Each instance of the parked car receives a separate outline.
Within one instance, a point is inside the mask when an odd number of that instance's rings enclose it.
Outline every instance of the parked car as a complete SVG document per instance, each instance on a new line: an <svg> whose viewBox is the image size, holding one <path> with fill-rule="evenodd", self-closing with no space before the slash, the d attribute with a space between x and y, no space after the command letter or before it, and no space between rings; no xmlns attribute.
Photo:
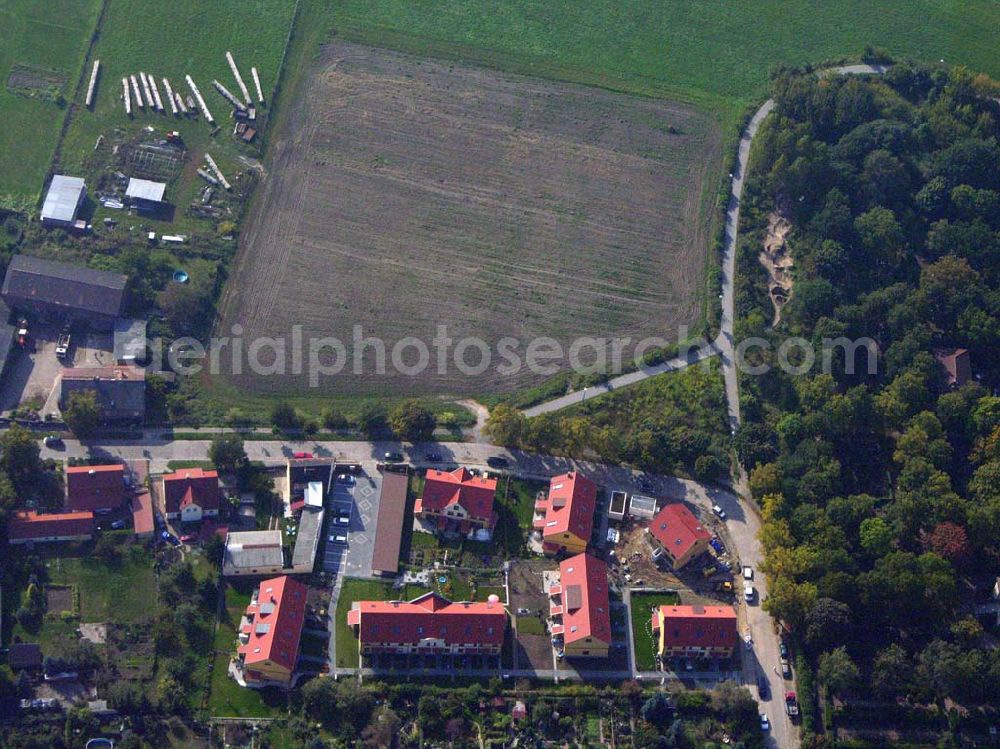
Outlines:
<svg viewBox="0 0 1000 749"><path fill-rule="evenodd" d="M315 456L310 452L293 452L293 459L311 459Z"/></svg>
<svg viewBox="0 0 1000 749"><path fill-rule="evenodd" d="M754 573L752 567L748 565L744 565L742 568L742 575L745 580L750 581L754 579Z"/></svg>
<svg viewBox="0 0 1000 749"><path fill-rule="evenodd" d="M110 527L115 530L122 530L125 526L125 521L120 519L112 522Z"/></svg>
<svg viewBox="0 0 1000 749"><path fill-rule="evenodd" d="M384 453L384 460L387 462L401 462L404 460L404 456L401 453L392 451L388 451Z"/></svg>
<svg viewBox="0 0 1000 749"><path fill-rule="evenodd" d="M329 536L328 539L329 543L346 544L348 539L346 535L342 533L336 533Z"/></svg>
<svg viewBox="0 0 1000 749"><path fill-rule="evenodd" d="M783 677L789 680L792 676L792 673L789 660L783 657L780 661L781 671Z"/></svg>
<svg viewBox="0 0 1000 749"><path fill-rule="evenodd" d="M509 462L507 458L500 456L489 456L486 461L488 466L494 468L505 468L509 466Z"/></svg>
<svg viewBox="0 0 1000 749"><path fill-rule="evenodd" d="M55 449L64 447L64 442L62 438L55 435L47 435L43 440L43 446Z"/></svg>
<svg viewBox="0 0 1000 749"><path fill-rule="evenodd" d="M717 504L712 507L713 512L721 519L725 520L727 516L724 510Z"/></svg>
<svg viewBox="0 0 1000 749"><path fill-rule="evenodd" d="M349 474L343 473L338 475L337 482L350 486L355 484L356 482L355 478Z"/></svg>
<svg viewBox="0 0 1000 749"><path fill-rule="evenodd" d="M766 713L760 715L760 722L761 730L765 732L770 730L770 724L769 719Z"/></svg>
<svg viewBox="0 0 1000 749"><path fill-rule="evenodd" d="M783 639L779 641L779 650L781 658L788 658L789 651L786 643Z"/></svg>
<svg viewBox="0 0 1000 749"><path fill-rule="evenodd" d="M754 599L756 594L753 585L748 582L744 586L744 597L747 603L751 603Z"/></svg>
<svg viewBox="0 0 1000 749"><path fill-rule="evenodd" d="M763 676L758 677L758 693L761 700L767 700L769 696L769 685L766 678Z"/></svg>
<svg viewBox="0 0 1000 749"><path fill-rule="evenodd" d="M785 701L786 713L790 718L795 719L799 714L799 708L797 701L796 693L793 691L788 691L785 696Z"/></svg>
<svg viewBox="0 0 1000 749"><path fill-rule="evenodd" d="M334 519L334 524L344 526L349 525L350 521L350 515L337 515Z"/></svg>

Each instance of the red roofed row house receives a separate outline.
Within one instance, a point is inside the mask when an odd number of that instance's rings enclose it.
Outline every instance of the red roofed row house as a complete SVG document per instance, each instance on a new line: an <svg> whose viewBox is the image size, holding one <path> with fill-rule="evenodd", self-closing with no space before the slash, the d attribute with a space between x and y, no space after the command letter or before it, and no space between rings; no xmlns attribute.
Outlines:
<svg viewBox="0 0 1000 749"><path fill-rule="evenodd" d="M39 514L33 511L16 512L8 521L7 526L8 541L11 545L34 543L68 541L82 541L92 539L94 531L94 515L92 511L80 512Z"/></svg>
<svg viewBox="0 0 1000 749"><path fill-rule="evenodd" d="M584 553L569 558L561 562L557 581L550 577L547 592L550 598L551 635L555 638L562 638L563 653L569 657L607 657L611 642L611 627L607 565L594 557Z"/></svg>
<svg viewBox="0 0 1000 749"><path fill-rule="evenodd" d="M287 576L262 580L246 610L239 627L237 657L235 665L246 686L261 687L277 685L290 686L297 661L301 635L304 624L308 587Z"/></svg>
<svg viewBox="0 0 1000 749"><path fill-rule="evenodd" d="M422 496L415 500L414 515L424 523L443 533L456 533L465 536L475 535L487 540L491 537L498 518L493 508L497 480L475 475L463 466L451 472L428 469Z"/></svg>
<svg viewBox="0 0 1000 749"><path fill-rule="evenodd" d="M597 497L597 487L594 482L576 471L551 478L548 496L536 501L533 527L541 532L544 552L549 555L561 553L580 553L586 550L593 531Z"/></svg>
<svg viewBox="0 0 1000 749"><path fill-rule="evenodd" d="M655 610L652 617L652 630L659 635L658 651L662 657L729 658L738 644L737 614L731 606L696 606L664 605Z"/></svg>
<svg viewBox="0 0 1000 749"><path fill-rule="evenodd" d="M10 544L19 544L90 540L94 534L94 515L114 510L122 506L128 498L125 480L125 468L122 464L88 466L69 466L65 469L66 489L65 506L66 512L40 514L33 511L16 513L8 522L8 539Z"/></svg>
<svg viewBox="0 0 1000 749"><path fill-rule="evenodd" d="M497 601L470 603L454 603L433 592L429 592L409 602L395 601L360 601L348 612L347 625L353 628L359 638L361 654L393 653L398 654L499 655L504 641L507 616L503 605Z"/></svg>
<svg viewBox="0 0 1000 749"><path fill-rule="evenodd" d="M702 525L696 516L681 502L665 505L652 519L647 529L654 549L653 556L654 560L665 555L675 570L681 569L708 549L712 536Z"/></svg>
<svg viewBox="0 0 1000 749"><path fill-rule="evenodd" d="M163 509L166 519L178 519L182 522L198 522L204 517L217 517L220 509L221 495L217 471L194 468L163 475L162 486Z"/></svg>

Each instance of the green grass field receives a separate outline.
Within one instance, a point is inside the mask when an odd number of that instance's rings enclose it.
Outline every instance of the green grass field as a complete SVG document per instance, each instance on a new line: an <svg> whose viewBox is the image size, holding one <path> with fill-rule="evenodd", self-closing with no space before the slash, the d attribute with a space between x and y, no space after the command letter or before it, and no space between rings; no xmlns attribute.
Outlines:
<svg viewBox="0 0 1000 749"><path fill-rule="evenodd" d="M681 600L677 593L643 593L631 595L631 623L636 667L641 671L655 670L656 666L655 661L655 652L656 644L651 634L651 610L655 607L667 604L676 604Z"/></svg>
<svg viewBox="0 0 1000 749"><path fill-rule="evenodd" d="M82 90L62 145L59 163L60 171L83 176L95 187L112 158L112 145L141 136L148 125L157 130L149 137L162 138L167 130L178 129L190 154L185 168L168 181L167 200L177 206L172 231L194 229L199 224L184 215L184 209L205 184L194 174L204 152L209 151L232 183L242 165L239 156L258 157L257 145L243 146L232 135L231 107L212 87L213 78L240 95L224 55L231 50L252 96L256 98L249 68L257 66L266 100L270 99L277 81L295 6L290 0L269 0L161 3L150 0L109 0L98 42L92 55L102 63L95 103L90 111L82 106L86 91ZM121 99L121 77L141 71L154 76L163 100L166 93L161 79L167 76L176 92L190 93L183 76L191 74L221 130L212 137L213 126L204 121L171 116L165 100L165 115L133 106L134 118L126 117ZM105 216L120 217L120 212L98 208L93 217L99 220ZM94 149L100 135L106 138L101 148Z"/></svg>
<svg viewBox="0 0 1000 749"><path fill-rule="evenodd" d="M33 208L42 186L65 115L65 108L57 103L53 93L20 89L16 92L9 89L10 73L15 65L56 72L63 82L57 91L67 99L72 96L91 34L95 28L100 0L4 0L0 5L0 124L0 207Z"/></svg>
<svg viewBox="0 0 1000 749"><path fill-rule="evenodd" d="M26 631L16 623L12 633L25 641L39 643L45 650L64 638L76 639L75 631L79 623L101 623L105 622L132 623L154 615L155 611L150 601L150 591L155 591L156 585L152 557L144 548L129 546L118 563L109 563L89 553L91 545L79 547L79 556L53 556L46 559L49 579L46 584L75 587L79 598L79 619L62 619L57 611L47 612L38 631ZM74 546L58 550L64 554Z"/></svg>
<svg viewBox="0 0 1000 749"><path fill-rule="evenodd" d="M617 89L670 97L736 112L764 92L770 70L779 63L801 64L858 55L869 44L899 56L966 64L992 74L1000 73L996 49L1000 40L1000 5L992 0L840 0L818 3L807 0L760 0L751 4L714 0L623 0L613 3L590 0L441 0L432 3L409 0L344 0L330 8L335 27L342 35L382 46L392 46L427 54L472 58L504 68L595 83Z"/></svg>

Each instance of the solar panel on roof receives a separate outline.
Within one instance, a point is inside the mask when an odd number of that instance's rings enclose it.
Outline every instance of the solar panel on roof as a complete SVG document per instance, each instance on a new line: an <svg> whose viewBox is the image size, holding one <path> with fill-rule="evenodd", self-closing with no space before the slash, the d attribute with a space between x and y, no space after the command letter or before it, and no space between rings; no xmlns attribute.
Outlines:
<svg viewBox="0 0 1000 749"><path fill-rule="evenodd" d="M582 591L580 585L571 585L566 588L566 601L568 609L572 610L580 608L582 605Z"/></svg>
<svg viewBox="0 0 1000 749"><path fill-rule="evenodd" d="M260 606L260 612L265 615L270 614L274 612L275 608L274 604L270 602L266 602Z"/></svg>
<svg viewBox="0 0 1000 749"><path fill-rule="evenodd" d="M261 635L268 633L270 629L270 623L265 622L261 622L256 624L255 631L256 634Z"/></svg>

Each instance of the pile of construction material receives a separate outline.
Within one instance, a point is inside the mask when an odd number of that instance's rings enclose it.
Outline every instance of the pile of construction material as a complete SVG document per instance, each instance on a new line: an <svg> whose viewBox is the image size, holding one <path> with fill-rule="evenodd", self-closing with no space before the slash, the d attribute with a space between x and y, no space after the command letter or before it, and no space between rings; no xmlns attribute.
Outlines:
<svg viewBox="0 0 1000 749"><path fill-rule="evenodd" d="M165 104L156 80L153 75L140 71L122 77L122 99L125 112L129 117L140 110L163 113L168 109L175 116L201 113L207 123L214 124L215 120L198 86L189 73L184 78L191 95L187 95L173 86L168 78L160 77L165 98ZM239 123L233 133L249 143L256 133L256 128L249 125L257 120L257 106L264 104L264 97L258 69L251 66L251 75L257 98L255 102L231 52L226 50L225 56L238 89L239 96L217 79L212 80L213 87L232 107L232 117ZM88 107L92 105L100 61L95 59L86 101Z"/></svg>

